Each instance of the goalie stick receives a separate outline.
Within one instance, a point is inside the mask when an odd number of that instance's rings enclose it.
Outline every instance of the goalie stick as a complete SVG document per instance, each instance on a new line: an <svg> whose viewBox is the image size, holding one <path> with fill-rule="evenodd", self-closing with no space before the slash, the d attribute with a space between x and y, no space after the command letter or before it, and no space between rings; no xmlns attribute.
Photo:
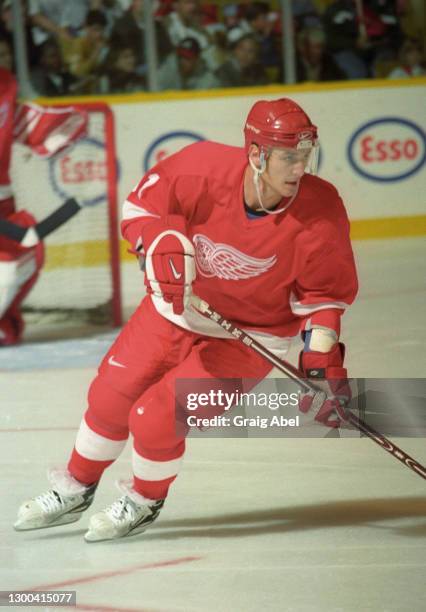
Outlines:
<svg viewBox="0 0 426 612"><path fill-rule="evenodd" d="M24 227L6 220L0 219L0 235L19 243L22 247L32 247L39 243L44 238L53 232L70 219L83 207L73 198L69 198L64 203L51 213L44 219L33 226L28 227Z"/></svg>
<svg viewBox="0 0 426 612"><path fill-rule="evenodd" d="M208 303L196 296L192 296L191 301L194 308L231 334L236 339L256 352L297 384L303 391L314 393L313 407L321 405L327 395L309 380L305 379L300 371L289 363L278 358L271 352L245 332L224 318L218 312L214 311ZM365 435L375 442L394 457L421 477L426 479L426 468L384 436L348 410L346 420Z"/></svg>

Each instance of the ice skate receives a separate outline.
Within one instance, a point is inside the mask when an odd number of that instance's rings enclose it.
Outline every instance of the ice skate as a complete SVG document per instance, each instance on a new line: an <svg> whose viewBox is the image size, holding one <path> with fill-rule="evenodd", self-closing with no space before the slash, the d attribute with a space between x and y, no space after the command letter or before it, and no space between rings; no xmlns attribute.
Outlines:
<svg viewBox="0 0 426 612"><path fill-rule="evenodd" d="M118 486L125 494L104 510L92 516L89 523L89 528L85 536L86 542L92 542L116 539L141 533L156 519L164 503L164 500L156 500L146 499L131 488L131 483L118 482Z"/></svg>
<svg viewBox="0 0 426 612"><path fill-rule="evenodd" d="M83 513L92 503L97 485L85 486L72 477L67 470L50 470L48 477L53 488L44 493L23 503L18 510L18 517L13 528L18 531L38 529L62 525L78 521Z"/></svg>

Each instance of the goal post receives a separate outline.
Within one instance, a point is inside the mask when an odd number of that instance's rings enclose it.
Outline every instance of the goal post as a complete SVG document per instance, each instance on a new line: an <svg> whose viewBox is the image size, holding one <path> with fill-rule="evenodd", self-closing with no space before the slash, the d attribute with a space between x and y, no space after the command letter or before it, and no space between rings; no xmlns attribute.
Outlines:
<svg viewBox="0 0 426 612"><path fill-rule="evenodd" d="M31 212L38 221L44 218L68 198L75 198L83 205L83 210L64 225L45 239L46 261L38 282L24 303L27 308L37 311L93 312L97 310L104 313L103 317L114 326L120 326L122 322L121 284L120 277L120 252L117 185L119 178L119 168L116 154L114 113L107 104L100 102L70 103L88 113L88 129L86 135L68 148L49 159L38 157L18 143L14 144L11 169L11 177L18 210L23 208Z"/></svg>

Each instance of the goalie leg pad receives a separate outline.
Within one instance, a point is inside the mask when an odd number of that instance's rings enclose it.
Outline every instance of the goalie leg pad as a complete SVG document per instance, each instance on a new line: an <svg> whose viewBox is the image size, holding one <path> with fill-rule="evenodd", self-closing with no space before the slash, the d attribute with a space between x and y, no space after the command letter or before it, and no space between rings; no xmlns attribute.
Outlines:
<svg viewBox="0 0 426 612"><path fill-rule="evenodd" d="M0 236L0 345L9 345L17 343L21 339L24 327L23 319L20 313L20 305L34 285L44 262L44 248L41 243L30 249L25 249L15 242ZM34 218L24 210L9 216L10 221L26 227L35 223Z"/></svg>

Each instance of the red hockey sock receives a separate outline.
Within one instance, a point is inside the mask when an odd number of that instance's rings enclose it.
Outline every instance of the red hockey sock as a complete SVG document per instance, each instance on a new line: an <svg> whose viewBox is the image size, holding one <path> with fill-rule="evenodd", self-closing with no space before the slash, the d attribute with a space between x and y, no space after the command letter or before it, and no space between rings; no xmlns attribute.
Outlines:
<svg viewBox="0 0 426 612"><path fill-rule="evenodd" d="M137 493L149 499L157 500L167 498L168 490L173 481L175 480L176 476L171 477L163 480L157 481L148 481L140 479L134 476L133 487Z"/></svg>

